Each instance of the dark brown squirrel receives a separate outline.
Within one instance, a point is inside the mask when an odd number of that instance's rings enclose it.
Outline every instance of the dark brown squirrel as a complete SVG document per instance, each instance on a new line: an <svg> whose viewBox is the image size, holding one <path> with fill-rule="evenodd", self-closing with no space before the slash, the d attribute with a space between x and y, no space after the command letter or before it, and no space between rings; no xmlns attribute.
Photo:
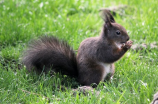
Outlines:
<svg viewBox="0 0 158 104"><path fill-rule="evenodd" d="M99 84L99 82L104 80L105 79L110 79L107 77L110 73L110 77L112 77L115 71L114 68L114 62L115 62L121 58L132 45L132 41L128 41L129 37L124 27L115 22L114 18L113 17L109 11L105 10L103 12L102 10L104 23L100 36L96 37L91 37L84 40L81 43L78 50L77 57L76 56L74 51L66 42L62 40L58 40L56 37L52 36L44 36L37 40L35 40L30 44L28 48L24 53L22 60L22 61L28 70L34 69L39 72L43 72L41 71L47 72L51 70L55 71L56 72L60 72L63 74L69 75L69 76L77 78L80 84L85 85L90 85L93 83Z"/></svg>

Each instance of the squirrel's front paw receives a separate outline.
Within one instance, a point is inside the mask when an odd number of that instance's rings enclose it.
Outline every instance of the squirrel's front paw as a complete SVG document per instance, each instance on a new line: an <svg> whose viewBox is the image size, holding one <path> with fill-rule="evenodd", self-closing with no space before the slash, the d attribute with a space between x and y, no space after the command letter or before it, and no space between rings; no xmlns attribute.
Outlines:
<svg viewBox="0 0 158 104"><path fill-rule="evenodd" d="M131 47L133 42L132 41L128 41L125 43L125 47L128 49L132 48Z"/></svg>
<svg viewBox="0 0 158 104"><path fill-rule="evenodd" d="M131 48L133 42L132 41L128 41L122 45L122 48L129 49Z"/></svg>

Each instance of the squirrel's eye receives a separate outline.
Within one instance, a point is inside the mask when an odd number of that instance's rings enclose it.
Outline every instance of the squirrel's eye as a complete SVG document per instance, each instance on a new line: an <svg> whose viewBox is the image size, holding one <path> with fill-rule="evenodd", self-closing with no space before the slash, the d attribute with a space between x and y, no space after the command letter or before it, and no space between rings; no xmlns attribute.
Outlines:
<svg viewBox="0 0 158 104"><path fill-rule="evenodd" d="M117 30L116 33L118 35L120 35L121 34L119 30Z"/></svg>

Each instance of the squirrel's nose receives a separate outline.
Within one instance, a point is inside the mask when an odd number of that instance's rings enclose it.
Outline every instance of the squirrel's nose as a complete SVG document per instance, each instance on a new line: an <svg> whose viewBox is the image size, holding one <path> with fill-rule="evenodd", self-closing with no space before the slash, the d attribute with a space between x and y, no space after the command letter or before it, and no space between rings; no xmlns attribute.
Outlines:
<svg viewBox="0 0 158 104"><path fill-rule="evenodd" d="M129 37L127 37L127 42L129 39Z"/></svg>

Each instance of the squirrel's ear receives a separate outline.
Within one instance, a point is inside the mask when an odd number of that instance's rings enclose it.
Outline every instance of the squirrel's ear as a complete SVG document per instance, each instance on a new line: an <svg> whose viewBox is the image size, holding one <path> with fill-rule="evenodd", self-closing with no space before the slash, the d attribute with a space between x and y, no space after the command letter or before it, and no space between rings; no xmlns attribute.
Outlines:
<svg viewBox="0 0 158 104"><path fill-rule="evenodd" d="M107 10L107 14L109 17L111 23L115 23L115 19L114 18L110 12L111 11Z"/></svg>
<svg viewBox="0 0 158 104"><path fill-rule="evenodd" d="M106 19L105 17L104 22L105 22L103 27L104 33L106 36L108 33L109 29L112 25L107 15L105 15Z"/></svg>
<svg viewBox="0 0 158 104"><path fill-rule="evenodd" d="M100 9L101 13L101 16L105 23L109 22L114 23L115 23L115 19L114 18L110 12L109 10L105 9Z"/></svg>
<svg viewBox="0 0 158 104"><path fill-rule="evenodd" d="M106 20L103 21L105 21L105 25L108 27L112 26L111 23L111 22L106 14Z"/></svg>

